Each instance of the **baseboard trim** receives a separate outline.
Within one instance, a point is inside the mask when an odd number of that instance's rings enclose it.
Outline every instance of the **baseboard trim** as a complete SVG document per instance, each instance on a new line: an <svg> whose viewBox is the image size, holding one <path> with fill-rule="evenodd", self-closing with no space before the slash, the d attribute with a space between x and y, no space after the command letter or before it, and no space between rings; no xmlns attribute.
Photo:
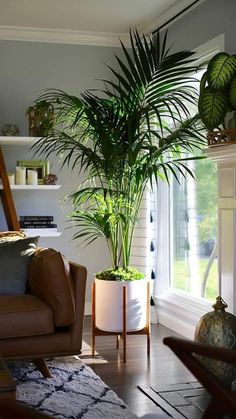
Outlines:
<svg viewBox="0 0 236 419"><path fill-rule="evenodd" d="M196 326L200 318L208 312L212 310L212 306L210 302L206 300L202 299L198 299L178 293L167 292L154 297L155 306L157 317L158 322L163 325L187 338L193 339Z"/></svg>
<svg viewBox="0 0 236 419"><path fill-rule="evenodd" d="M193 339L194 337L195 327L190 325L185 322L178 319L176 317L166 313L162 313L159 309L158 311L158 323L179 334L186 338Z"/></svg>
<svg viewBox="0 0 236 419"><path fill-rule="evenodd" d="M92 309L91 302L85 302L85 306L84 315L87 316L91 315L92 313Z"/></svg>

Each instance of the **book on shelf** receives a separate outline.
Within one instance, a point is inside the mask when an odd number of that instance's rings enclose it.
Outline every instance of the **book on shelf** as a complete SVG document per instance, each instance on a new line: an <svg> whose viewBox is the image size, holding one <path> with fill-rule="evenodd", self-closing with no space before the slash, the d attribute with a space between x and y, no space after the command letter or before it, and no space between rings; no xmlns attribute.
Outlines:
<svg viewBox="0 0 236 419"><path fill-rule="evenodd" d="M21 221L27 222L31 221L38 222L45 222L49 223L49 222L53 221L54 217L52 216L43 216L31 215L33 216L28 215L26 216L20 216L19 219Z"/></svg>
<svg viewBox="0 0 236 419"><path fill-rule="evenodd" d="M53 222L55 217L51 216L47 216L28 215L26 216L20 216L19 219L20 228L27 234L32 235L50 235L50 233L58 233L57 226L58 225Z"/></svg>
<svg viewBox="0 0 236 419"><path fill-rule="evenodd" d="M48 223L42 222L44 223L36 222L27 222L19 221L20 227L23 228L31 228L29 229L38 228L56 228L57 226L57 224L53 223Z"/></svg>
<svg viewBox="0 0 236 419"><path fill-rule="evenodd" d="M28 234L26 233L31 234L33 233L35 236L39 235L47 235L51 233L58 233L58 232L57 228L53 227L55 228L33 228L35 229L29 228L25 228L21 230L27 235Z"/></svg>

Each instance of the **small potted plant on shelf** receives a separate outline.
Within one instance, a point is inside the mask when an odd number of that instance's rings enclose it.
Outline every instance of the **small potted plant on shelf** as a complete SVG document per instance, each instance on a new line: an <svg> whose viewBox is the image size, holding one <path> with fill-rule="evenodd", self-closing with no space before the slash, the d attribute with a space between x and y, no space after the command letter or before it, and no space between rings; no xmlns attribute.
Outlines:
<svg viewBox="0 0 236 419"><path fill-rule="evenodd" d="M215 55L209 62L206 72L203 74L200 85L200 92L198 104L199 114L202 121L208 130L208 142L210 146L223 144L236 139L236 60L236 56L222 52Z"/></svg>
<svg viewBox="0 0 236 419"><path fill-rule="evenodd" d="M89 244L99 238L104 238L110 252L111 260L109 269L98 274L96 280L101 291L96 287L96 294L100 302L96 315L96 320L100 315L99 327L104 330L121 329L119 325L111 326L106 323L120 316L120 311L113 299L117 288L124 283L129 283L131 288L137 287L138 291L133 294L134 305L130 311L128 302L128 330L139 329L146 320L146 308L144 311L142 301L146 294L144 276L130 266L131 251L135 227L138 223L140 206L147 187L162 181L169 181L170 174L177 178L178 174L185 176L192 173L187 163L195 148L200 148L206 143L198 115L191 116L189 112L190 104L197 104L198 94L193 85L193 75L196 70L194 53L186 50L171 55L166 45L166 37L161 41L158 35L155 43L151 38L133 32L130 36L131 50L120 44L124 57L117 57L117 68L111 68L114 80L105 81L103 91L86 91L79 97L57 90L47 91L40 99L46 100L53 104L54 109L53 132L38 141L35 146L37 153L57 154L64 165L68 163L74 169L87 175L87 180L78 186L78 190L69 195L74 209L71 217L77 230L74 237L84 243ZM103 313L98 315L98 309ZM141 293L142 300L138 299ZM102 318L106 320L103 325Z"/></svg>
<svg viewBox="0 0 236 419"><path fill-rule="evenodd" d="M45 136L50 128L52 123L54 113L53 110L53 105L46 100L42 100L36 101L33 105L29 106L29 107L26 112L26 115L28 115L29 123L29 136L34 136L36 137L41 136Z"/></svg>

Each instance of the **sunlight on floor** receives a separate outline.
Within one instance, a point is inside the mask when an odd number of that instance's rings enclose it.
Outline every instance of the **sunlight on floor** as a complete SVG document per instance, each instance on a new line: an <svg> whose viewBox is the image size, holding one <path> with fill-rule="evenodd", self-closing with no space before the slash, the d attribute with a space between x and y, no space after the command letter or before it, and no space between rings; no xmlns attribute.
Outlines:
<svg viewBox="0 0 236 419"><path fill-rule="evenodd" d="M85 341L83 339L82 344L82 353L79 357L79 359L80 359L86 363L87 365L92 364L105 364L109 362L101 356L97 351L95 351L95 355L96 356L92 357L92 349L90 345Z"/></svg>

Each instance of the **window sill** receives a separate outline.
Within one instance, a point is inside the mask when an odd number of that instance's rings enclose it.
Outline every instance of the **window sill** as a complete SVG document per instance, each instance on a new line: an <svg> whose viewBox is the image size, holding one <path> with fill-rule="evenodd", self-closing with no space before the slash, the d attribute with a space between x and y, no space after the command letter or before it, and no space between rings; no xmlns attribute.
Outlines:
<svg viewBox="0 0 236 419"><path fill-rule="evenodd" d="M212 303L201 298L197 299L180 292L175 292L170 290L166 290L160 295L154 297L155 305L157 316L158 322L180 334L188 338L193 339L196 325L199 320L203 315L212 310Z"/></svg>

